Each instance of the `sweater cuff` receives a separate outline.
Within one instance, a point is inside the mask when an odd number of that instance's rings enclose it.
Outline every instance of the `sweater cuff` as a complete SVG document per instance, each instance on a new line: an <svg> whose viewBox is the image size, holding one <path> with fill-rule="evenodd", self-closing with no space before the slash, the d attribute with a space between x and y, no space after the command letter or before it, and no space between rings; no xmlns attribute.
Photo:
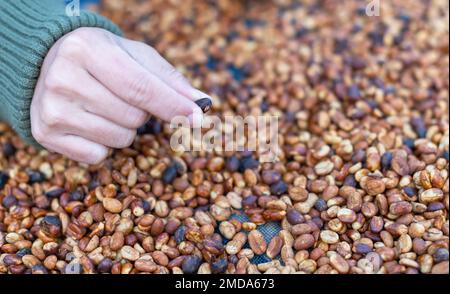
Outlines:
<svg viewBox="0 0 450 294"><path fill-rule="evenodd" d="M66 2L70 4L74 1L54 0L0 0L0 93L0 119L5 119L26 142L39 147L31 134L30 111L31 102L42 64L47 54L56 41L66 34L80 27L97 27L105 29L118 35L122 34L119 28L107 19L92 12L82 10L78 13L72 13L66 14Z"/></svg>

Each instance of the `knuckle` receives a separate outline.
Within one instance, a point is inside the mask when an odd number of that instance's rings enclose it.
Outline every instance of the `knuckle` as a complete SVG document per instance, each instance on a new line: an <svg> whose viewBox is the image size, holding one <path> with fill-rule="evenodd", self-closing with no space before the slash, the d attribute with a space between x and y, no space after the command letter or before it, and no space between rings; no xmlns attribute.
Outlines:
<svg viewBox="0 0 450 294"><path fill-rule="evenodd" d="M85 49L88 43L89 33L86 28L80 28L65 37L63 41L62 41L58 50L58 55L69 58L80 58L90 51Z"/></svg>
<svg viewBox="0 0 450 294"><path fill-rule="evenodd" d="M59 110L54 107L48 105L42 109L42 120L45 124L46 126L51 128L62 125L65 120L65 116Z"/></svg>
<svg viewBox="0 0 450 294"><path fill-rule="evenodd" d="M32 123L31 126L31 132L33 137L38 143L43 144L46 142L47 135L43 128L38 124L40 123Z"/></svg>
<svg viewBox="0 0 450 294"><path fill-rule="evenodd" d="M49 69L45 77L44 84L45 88L51 91L59 91L67 87L67 79L65 79L64 74L65 70L62 64L63 63L57 62L55 61Z"/></svg>
<svg viewBox="0 0 450 294"><path fill-rule="evenodd" d="M146 76L144 76L136 79L130 83L129 95L130 101L131 104L137 106L137 107L141 107L147 99L152 99L157 93L156 89L152 86L152 84Z"/></svg>

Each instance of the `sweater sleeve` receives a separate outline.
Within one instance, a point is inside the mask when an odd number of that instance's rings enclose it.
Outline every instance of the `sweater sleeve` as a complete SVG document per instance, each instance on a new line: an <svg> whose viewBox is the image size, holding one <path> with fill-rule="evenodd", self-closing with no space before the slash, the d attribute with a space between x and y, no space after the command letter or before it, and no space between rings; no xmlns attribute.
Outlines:
<svg viewBox="0 0 450 294"><path fill-rule="evenodd" d="M39 146L32 136L30 120L30 106L34 91L45 56L56 41L66 34L80 27L100 27L119 35L121 34L120 29L108 20L92 12L82 10L78 13L66 13L66 3L71 4L76 2L60 0L0 0L0 119L10 124L15 131L28 143Z"/></svg>

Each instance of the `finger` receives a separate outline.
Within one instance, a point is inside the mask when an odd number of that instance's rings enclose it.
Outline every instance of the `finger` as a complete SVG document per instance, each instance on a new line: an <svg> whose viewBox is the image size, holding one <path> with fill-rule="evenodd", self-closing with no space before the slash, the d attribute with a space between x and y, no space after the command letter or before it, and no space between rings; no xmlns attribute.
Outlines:
<svg viewBox="0 0 450 294"><path fill-rule="evenodd" d="M94 114L84 111L71 103L55 96L47 99L52 99L40 113L42 120L47 127L61 133L70 134L82 137L94 142L113 148L124 148L131 145L136 134L136 130L125 128ZM66 109L71 109L71 114L65 115Z"/></svg>
<svg viewBox="0 0 450 294"><path fill-rule="evenodd" d="M103 118L86 112L83 112L76 117L70 118L66 129L68 133L75 135L84 137L89 140L113 148L126 148L132 144L136 135L136 130L125 128Z"/></svg>
<svg viewBox="0 0 450 294"><path fill-rule="evenodd" d="M100 144L91 141L81 137L72 135L67 135L59 134L61 135L56 135L50 140L51 144L44 143L43 146L49 150L55 152L59 153L66 156L71 159L77 161L90 164L98 164L106 158L108 154L108 148Z"/></svg>
<svg viewBox="0 0 450 294"><path fill-rule="evenodd" d="M119 38L119 43L131 56L135 60L149 71L156 75L167 84L176 90L176 91L194 101L204 98L210 98L209 95L193 87L185 77L177 70L152 47L140 42L128 40L123 38Z"/></svg>
<svg viewBox="0 0 450 294"><path fill-rule="evenodd" d="M74 90L78 96L83 97L85 102L82 106L85 110L91 113L104 118L122 127L130 129L136 129L143 125L147 121L148 115L146 112L134 106L127 103L115 95L108 89L100 83L86 71L82 69L74 69L80 72L76 75L80 78L78 80L82 87L76 87Z"/></svg>
<svg viewBox="0 0 450 294"><path fill-rule="evenodd" d="M144 110L166 121L168 121L177 116L187 116L192 124L196 116L198 118L202 116L202 111L194 102L179 93L168 85L158 77L144 68L119 47L113 47L109 46L103 50L90 55L98 57L86 64L89 72L106 87L129 104ZM99 50L103 47L99 45L95 50Z"/></svg>

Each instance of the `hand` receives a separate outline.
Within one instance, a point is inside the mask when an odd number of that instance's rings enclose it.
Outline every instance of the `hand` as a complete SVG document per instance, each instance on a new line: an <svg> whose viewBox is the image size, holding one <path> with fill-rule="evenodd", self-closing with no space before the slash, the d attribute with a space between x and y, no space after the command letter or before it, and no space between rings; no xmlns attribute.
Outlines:
<svg viewBox="0 0 450 294"><path fill-rule="evenodd" d="M152 48L144 44L119 37L105 30L97 28L80 28L68 34L56 42L49 52L44 61L31 104L31 127L33 137L43 146L51 151L57 152L77 161L93 164L101 162L108 155L108 148L123 148L131 145L136 134L136 129L144 124L151 114L169 122L175 116L181 115L189 117L190 121L201 117L202 111L193 101L209 96L192 87L182 75L177 71Z"/></svg>

